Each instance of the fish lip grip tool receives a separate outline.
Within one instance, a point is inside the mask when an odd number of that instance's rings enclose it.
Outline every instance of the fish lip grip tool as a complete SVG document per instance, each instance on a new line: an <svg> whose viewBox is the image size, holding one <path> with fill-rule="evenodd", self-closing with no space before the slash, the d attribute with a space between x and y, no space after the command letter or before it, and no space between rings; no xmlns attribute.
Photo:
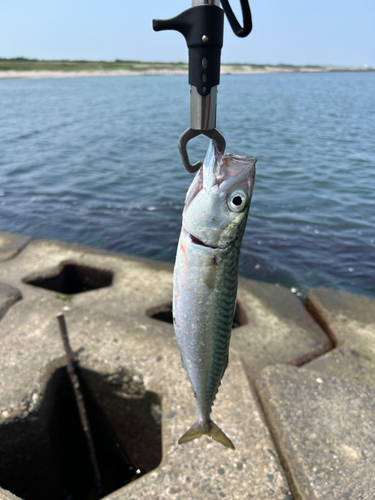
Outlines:
<svg viewBox="0 0 375 500"><path fill-rule="evenodd" d="M173 30L180 32L185 38L189 51L189 82L191 86L190 109L190 127L181 136L179 140L179 148L182 161L187 171L194 174L201 166L202 161L191 165L187 151L187 144L189 140L201 134L213 139L216 143L220 152L224 153L226 145L225 139L216 128L217 88L220 82L220 65L221 49L223 45L224 17L225 12L235 34L240 37L246 37L252 30L252 19L248 0L240 0L243 17L243 27L239 24L227 0L221 0L223 10L220 6L220 0L193 0L192 7L173 18L164 20L153 19L153 27L154 31Z"/></svg>

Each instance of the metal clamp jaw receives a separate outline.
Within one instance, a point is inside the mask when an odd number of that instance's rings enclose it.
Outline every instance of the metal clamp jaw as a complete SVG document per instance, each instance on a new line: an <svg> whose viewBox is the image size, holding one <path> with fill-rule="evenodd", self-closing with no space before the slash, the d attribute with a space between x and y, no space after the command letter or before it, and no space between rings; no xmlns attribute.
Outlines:
<svg viewBox="0 0 375 500"><path fill-rule="evenodd" d="M197 130L189 128L179 137L178 145L182 161L186 169L189 173L193 173L197 172L202 165L202 162L198 162L192 165L191 164L188 156L187 149L187 143L193 138L201 134L206 136L215 141L220 152L224 155L226 144L226 142L223 136L216 129L204 130Z"/></svg>
<svg viewBox="0 0 375 500"><path fill-rule="evenodd" d="M191 86L190 109L190 128L183 133L179 140L179 148L182 161L188 172L194 173L200 168L202 162L191 165L187 151L187 144L189 140L201 134L213 139L216 143L221 153L225 152L225 139L216 129L217 87L220 82L220 65L221 49L223 45L224 17L224 11L235 33L239 36L246 36L252 29L251 15L248 0L240 0L244 19L244 28L240 26L232 11L227 0L221 0L225 11L220 6L220 0L193 0L193 6L174 18L163 20L153 20L153 27L154 31L171 30L179 31L185 38L189 51L189 82Z"/></svg>

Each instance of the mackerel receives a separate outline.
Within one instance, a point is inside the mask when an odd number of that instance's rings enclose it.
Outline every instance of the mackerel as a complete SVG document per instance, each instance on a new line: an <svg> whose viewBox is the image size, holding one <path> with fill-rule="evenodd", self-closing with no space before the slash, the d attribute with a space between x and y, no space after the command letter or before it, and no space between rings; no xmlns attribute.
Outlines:
<svg viewBox="0 0 375 500"><path fill-rule="evenodd" d="M173 310L174 327L181 357L195 396L200 418L180 439L179 443L185 443L204 435L208 435L225 446L235 449L233 443L225 434L210 418L213 403L228 363L229 345L236 302L238 275L238 264L241 244L247 220L254 183L256 158L221 154L212 140L203 164L197 173L186 195L182 227L177 251L174 275Z"/></svg>

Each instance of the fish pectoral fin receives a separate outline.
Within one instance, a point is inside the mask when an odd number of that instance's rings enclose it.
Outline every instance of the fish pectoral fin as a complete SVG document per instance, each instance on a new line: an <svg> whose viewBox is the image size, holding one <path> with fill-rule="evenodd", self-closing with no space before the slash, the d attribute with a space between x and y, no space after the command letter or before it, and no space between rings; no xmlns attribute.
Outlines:
<svg viewBox="0 0 375 500"><path fill-rule="evenodd" d="M217 274L217 259L215 254L212 254L205 262L202 271L203 281L209 289L213 289L215 286Z"/></svg>
<svg viewBox="0 0 375 500"><path fill-rule="evenodd" d="M204 435L207 435L228 448L235 449L235 447L232 442L225 434L213 421L203 424L202 420L198 420L183 436L179 439L178 444L183 444L198 438Z"/></svg>

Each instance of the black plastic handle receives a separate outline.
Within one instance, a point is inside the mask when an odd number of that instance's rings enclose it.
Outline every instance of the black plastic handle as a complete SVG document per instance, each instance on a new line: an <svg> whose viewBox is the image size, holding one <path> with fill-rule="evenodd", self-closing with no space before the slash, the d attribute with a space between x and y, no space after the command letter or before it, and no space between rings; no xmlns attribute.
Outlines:
<svg viewBox="0 0 375 500"><path fill-rule="evenodd" d="M246 37L252 30L252 18L249 4L248 0L240 0L243 18L243 28L239 23L230 5L228 0L220 0L226 15L234 33L239 37Z"/></svg>
<svg viewBox="0 0 375 500"><path fill-rule="evenodd" d="M221 49L223 45L224 12L220 7L209 5L199 5L186 10L174 18L163 20L153 19L153 28L155 31L170 30L175 30L181 33L185 37L187 45L189 49L189 84L195 86L199 94L203 96L209 95L212 87L220 84L220 63Z"/></svg>

